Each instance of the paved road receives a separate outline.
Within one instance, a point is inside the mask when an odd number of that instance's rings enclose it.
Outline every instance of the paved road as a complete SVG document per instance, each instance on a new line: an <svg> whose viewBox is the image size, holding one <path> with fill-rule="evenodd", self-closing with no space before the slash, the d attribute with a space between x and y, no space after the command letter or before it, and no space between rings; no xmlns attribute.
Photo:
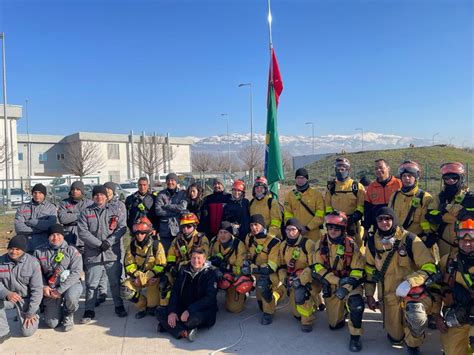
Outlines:
<svg viewBox="0 0 474 355"><path fill-rule="evenodd" d="M18 323L13 323L12 332L15 336L0 346L0 354L36 353L63 354L103 353L112 354L152 353L159 354L176 354L192 352L198 354L210 354L220 349L219 353L260 354L351 354L348 350L348 327L335 331L329 330L326 319L325 313L318 313L313 333L304 333L300 331L298 322L293 318L286 305L278 311L271 326L263 326L259 324L260 317L254 297L248 300L246 309L242 314L236 315L230 314L223 309L223 298L221 293L219 299L220 309L216 325L209 330L201 330L195 342L191 343L185 340L174 340L166 334L156 333L157 321L149 316L140 320L134 319L135 308L128 303L129 316L123 320L115 316L111 299L96 309L96 321L88 325L77 324L73 332L67 333L42 328L31 338L18 338ZM381 324L381 315L368 310L364 316L363 354L405 354L405 349L392 347L387 340ZM438 332L429 330L423 349L423 354L441 354ZM76 314L76 324L83 312L82 307ZM14 318L12 312L9 318Z"/></svg>

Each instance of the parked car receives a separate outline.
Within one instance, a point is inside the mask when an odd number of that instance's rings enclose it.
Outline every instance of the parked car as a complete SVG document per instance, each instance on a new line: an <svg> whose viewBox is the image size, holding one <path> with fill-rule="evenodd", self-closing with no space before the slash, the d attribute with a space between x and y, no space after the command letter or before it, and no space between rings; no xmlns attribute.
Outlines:
<svg viewBox="0 0 474 355"><path fill-rule="evenodd" d="M125 189L121 187L121 184L116 184L116 189L115 194L118 196L121 201L125 201L126 198L130 195L137 191L137 188L133 189L134 190L129 189Z"/></svg>
<svg viewBox="0 0 474 355"><path fill-rule="evenodd" d="M70 187L67 185L60 185L58 186L53 186L50 191L51 201L56 204L65 199L69 197Z"/></svg>
<svg viewBox="0 0 474 355"><path fill-rule="evenodd" d="M138 189L138 184L135 182L126 182L128 183L123 183L117 184L120 186L121 190L127 191L130 195L131 194L135 193Z"/></svg>
<svg viewBox="0 0 474 355"><path fill-rule="evenodd" d="M22 203L26 203L31 201L31 196L26 193L23 189L19 188L11 188L10 191L10 197L9 201L12 206L18 206L22 204ZM7 204L6 189L0 189L2 190L1 195L1 202L2 206Z"/></svg>

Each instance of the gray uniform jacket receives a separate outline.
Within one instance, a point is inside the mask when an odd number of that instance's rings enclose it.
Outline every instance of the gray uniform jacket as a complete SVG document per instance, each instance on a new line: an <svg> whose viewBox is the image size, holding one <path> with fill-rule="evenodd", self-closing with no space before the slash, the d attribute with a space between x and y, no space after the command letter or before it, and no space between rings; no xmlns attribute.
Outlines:
<svg viewBox="0 0 474 355"><path fill-rule="evenodd" d="M187 205L186 195L185 191L178 190L171 196L167 188L159 192L156 198L155 211L160 221L159 224L159 234L161 238L171 238L176 236L179 232L179 218L182 213L186 211Z"/></svg>
<svg viewBox="0 0 474 355"><path fill-rule="evenodd" d="M16 212L14 226L17 234L26 236L28 240L28 247L29 251L32 251L40 245L45 243L48 239L47 231L50 226L57 223L57 210L56 206L46 200L41 203L38 203L32 200L31 202L21 205Z"/></svg>
<svg viewBox="0 0 474 355"><path fill-rule="evenodd" d="M77 223L80 216L81 212L94 203L93 201L85 198L79 200L75 200L71 198L68 198L61 201L58 210L58 215L59 223L64 224L65 236L69 242L77 243L78 239L78 228Z"/></svg>
<svg viewBox="0 0 474 355"><path fill-rule="evenodd" d="M23 298L29 298L29 304L26 312L28 316L36 314L43 297L43 286L41 270L38 260L34 257L26 253L16 260L11 259L7 254L0 256L0 300L6 300L6 297L9 292L16 292Z"/></svg>
<svg viewBox="0 0 474 355"><path fill-rule="evenodd" d="M83 271L82 256L75 247L70 246L65 240L58 249L53 249L49 243L44 244L35 251L34 255L38 260L40 264L43 277L43 285L52 287L62 294L73 285L81 282L80 279L81 272ZM57 268L59 273L60 273L68 269L70 273L69 275L63 282L59 276L55 284L56 285L49 285L48 280L53 274ZM60 250L64 256L59 263L54 260L58 253Z"/></svg>
<svg viewBox="0 0 474 355"><path fill-rule="evenodd" d="M84 251L83 258L84 264L89 264L121 260L122 256L121 250L122 238L126 232L126 220L125 215L121 212L117 206L108 203L103 207L94 204L87 208L82 212L78 222L79 232L79 238L84 244ZM104 239L110 243L111 247L107 250L103 252L99 249Z"/></svg>

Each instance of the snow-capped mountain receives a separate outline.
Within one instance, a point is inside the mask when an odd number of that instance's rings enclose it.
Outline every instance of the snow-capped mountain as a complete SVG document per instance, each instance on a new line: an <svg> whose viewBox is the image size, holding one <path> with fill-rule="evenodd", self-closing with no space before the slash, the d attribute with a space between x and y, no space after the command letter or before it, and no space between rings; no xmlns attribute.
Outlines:
<svg viewBox="0 0 474 355"><path fill-rule="evenodd" d="M229 140L226 135L217 135L203 138L197 137L185 137L193 139L195 143L192 147L192 152L208 152L212 153L227 152L229 141L231 152L237 152L245 146L250 144L250 133L246 134L234 134L229 135ZM397 148L404 148L409 147L411 143L415 146L425 146L431 143L429 139L414 137L405 137L380 133L364 132L363 138L364 150L392 149ZM344 150L348 152L362 151L362 138L360 133L350 135L337 135L315 136L314 139L315 154L340 152ZM281 135L280 138L281 147L289 152L292 156L304 155L308 155L312 153L312 138L309 136L287 136ZM261 134L254 134L254 141L257 144L264 144L265 136Z"/></svg>

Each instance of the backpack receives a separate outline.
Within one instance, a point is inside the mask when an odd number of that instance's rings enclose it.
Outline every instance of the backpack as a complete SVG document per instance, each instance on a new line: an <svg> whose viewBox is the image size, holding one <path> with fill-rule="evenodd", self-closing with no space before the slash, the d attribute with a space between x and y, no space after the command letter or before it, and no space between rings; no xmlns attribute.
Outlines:
<svg viewBox="0 0 474 355"><path fill-rule="evenodd" d="M349 191L337 191L335 190L336 186L336 180L329 180L327 184L327 188L332 196L336 194L337 193L347 193L352 192L357 199L357 197L359 189L358 182L355 180L354 179L352 183L351 190Z"/></svg>

